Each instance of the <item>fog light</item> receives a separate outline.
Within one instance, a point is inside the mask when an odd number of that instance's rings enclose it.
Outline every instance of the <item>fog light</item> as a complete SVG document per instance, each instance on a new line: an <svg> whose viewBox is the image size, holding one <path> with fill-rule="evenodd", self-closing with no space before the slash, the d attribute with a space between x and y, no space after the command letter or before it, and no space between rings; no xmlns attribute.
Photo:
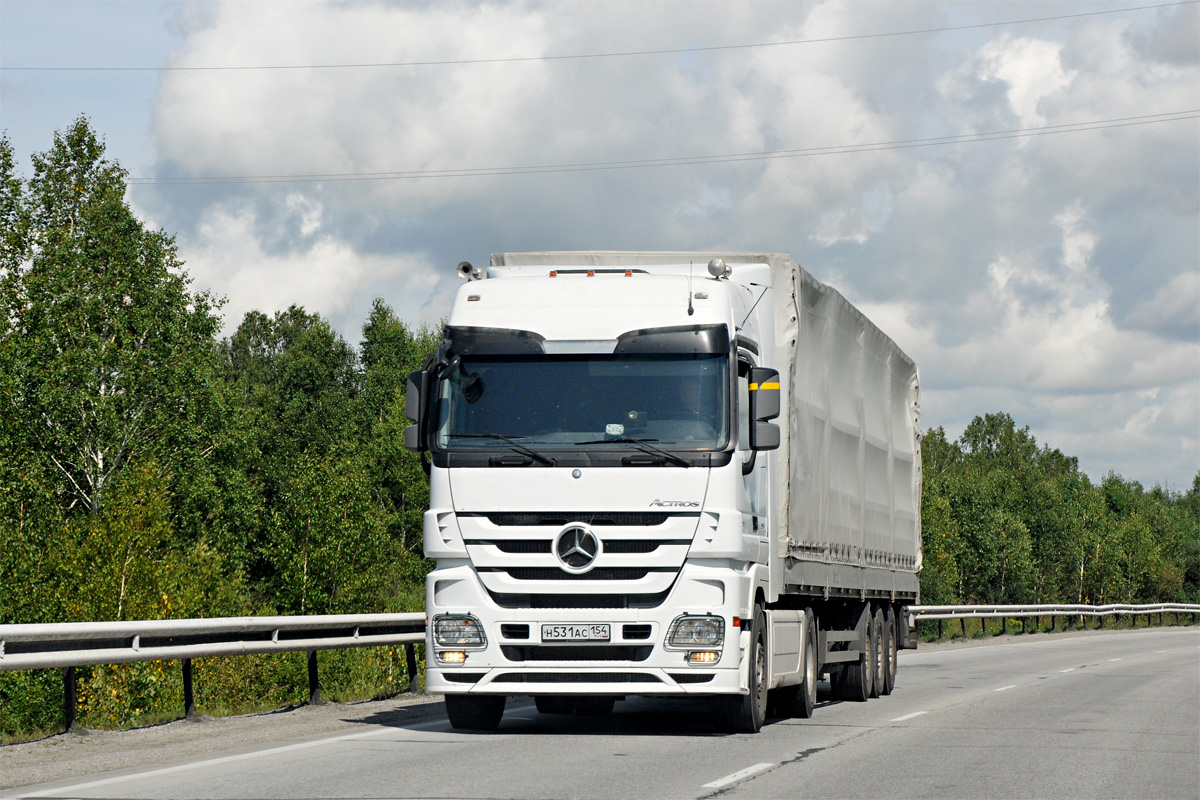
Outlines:
<svg viewBox="0 0 1200 800"><path fill-rule="evenodd" d="M723 644L724 634L724 621L721 617L710 615L703 616L683 616L676 619L672 624L667 637L667 645L673 647L719 647Z"/></svg>
<svg viewBox="0 0 1200 800"><path fill-rule="evenodd" d="M453 664L459 664L464 663L467 658L467 654L462 651L443 651L437 653L438 660L442 663Z"/></svg>
<svg viewBox="0 0 1200 800"><path fill-rule="evenodd" d="M720 657L720 653L715 651L698 651L687 654L687 663L693 665L700 665L717 663Z"/></svg>
<svg viewBox="0 0 1200 800"><path fill-rule="evenodd" d="M445 615L436 617L433 621L433 638L436 645L447 647L481 648L487 645L481 624L477 619L469 615Z"/></svg>

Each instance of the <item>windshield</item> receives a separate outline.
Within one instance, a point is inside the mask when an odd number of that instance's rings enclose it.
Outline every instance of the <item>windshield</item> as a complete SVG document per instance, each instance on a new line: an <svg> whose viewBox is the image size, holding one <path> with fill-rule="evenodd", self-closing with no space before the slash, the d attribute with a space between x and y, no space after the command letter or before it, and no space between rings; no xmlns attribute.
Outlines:
<svg viewBox="0 0 1200 800"><path fill-rule="evenodd" d="M614 355L497 356L464 357L452 374L441 382L438 407L437 448L450 450L505 449L509 439L535 449L628 447L631 439L652 443L662 450L710 450L723 448L729 440L729 412L728 358L725 354L675 355L642 354Z"/></svg>

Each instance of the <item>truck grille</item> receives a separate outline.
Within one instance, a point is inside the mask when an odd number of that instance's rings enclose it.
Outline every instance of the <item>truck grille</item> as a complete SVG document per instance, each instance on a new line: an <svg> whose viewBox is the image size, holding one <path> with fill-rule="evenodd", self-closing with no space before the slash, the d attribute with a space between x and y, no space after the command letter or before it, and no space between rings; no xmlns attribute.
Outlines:
<svg viewBox="0 0 1200 800"><path fill-rule="evenodd" d="M532 540L528 539L471 539L464 542L469 545L490 545L507 554L540 554L552 552L553 540L549 539ZM689 540L662 540L602 539L604 552L615 554L645 554L654 552L662 545L690 545Z"/></svg>
<svg viewBox="0 0 1200 800"><path fill-rule="evenodd" d="M648 645L591 645L569 646L554 645L550 646L521 646L503 645L500 650L509 661L524 662L552 661L556 662L573 661L624 661L633 662L642 661L650 656L653 647Z"/></svg>
<svg viewBox="0 0 1200 800"><path fill-rule="evenodd" d="M702 512L695 511L483 511L459 512L458 524L472 564L483 586L499 604L507 608L645 608L660 605L686 560ZM581 574L565 570L554 551L555 538L571 521L586 525L601 541L591 569ZM716 515L705 512L706 526L716 526Z"/></svg>
<svg viewBox="0 0 1200 800"><path fill-rule="evenodd" d="M489 596L499 607L511 609L521 608L540 609L621 609L638 608L643 609L660 607L665 600L670 590L652 594L591 594L575 593L565 594L557 593L523 594L501 593L488 589Z"/></svg>
<svg viewBox="0 0 1200 800"><path fill-rule="evenodd" d="M577 673L527 672L525 673L510 673L499 675L494 679L493 683L662 683L661 679L652 674L620 672L596 673Z"/></svg>
<svg viewBox="0 0 1200 800"><path fill-rule="evenodd" d="M683 514L672 514L664 512L572 512L557 511L553 512L489 512L479 515L486 517L493 525L505 527L517 526L530 527L562 526L572 522L582 522L595 526L651 527L664 524L669 517L689 516L696 517L699 513Z"/></svg>
<svg viewBox="0 0 1200 800"><path fill-rule="evenodd" d="M676 572L677 570L669 568L596 568L584 574L573 574L557 568L520 567L480 569L479 572L503 572L515 580L532 581L627 581L640 580L652 572Z"/></svg>

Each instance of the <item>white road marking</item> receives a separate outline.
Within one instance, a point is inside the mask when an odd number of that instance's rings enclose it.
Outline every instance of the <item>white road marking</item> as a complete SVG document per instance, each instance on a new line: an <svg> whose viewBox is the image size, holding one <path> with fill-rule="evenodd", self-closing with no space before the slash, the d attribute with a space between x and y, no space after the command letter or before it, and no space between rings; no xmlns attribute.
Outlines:
<svg viewBox="0 0 1200 800"><path fill-rule="evenodd" d="M1157 650L1159 651L1154 651L1155 654L1164 654L1168 651L1164 650Z"/></svg>
<svg viewBox="0 0 1200 800"><path fill-rule="evenodd" d="M902 716L892 719L891 722L900 722L909 720L914 718L929 713L926 711L919 711Z"/></svg>
<svg viewBox="0 0 1200 800"><path fill-rule="evenodd" d="M1114 658L1107 660L1111 663L1112 662L1117 662L1123 660L1120 658Z"/></svg>
<svg viewBox="0 0 1200 800"><path fill-rule="evenodd" d="M1067 673L1072 672L1076 670L1076 668L1068 668L1059 671L1061 675L1061 673Z"/></svg>
<svg viewBox="0 0 1200 800"><path fill-rule="evenodd" d="M749 776L770 768L777 765L773 763L759 763L746 768L704 785L700 788L713 789L719 789L741 780Z"/></svg>
<svg viewBox="0 0 1200 800"><path fill-rule="evenodd" d="M1016 685L1006 685L1008 686L1001 687L994 690L994 692L1001 692L1012 688L1016 688Z"/></svg>
<svg viewBox="0 0 1200 800"><path fill-rule="evenodd" d="M251 759L263 756L299 750L337 742L363 739L385 734L428 729L446 725L447 721L443 718L436 718L428 721L400 727L384 727L362 732L337 736L234 755L220 757L168 767L95 780L73 785L4 796L11 797L67 796L79 791L144 778L170 774L210 766Z"/></svg>

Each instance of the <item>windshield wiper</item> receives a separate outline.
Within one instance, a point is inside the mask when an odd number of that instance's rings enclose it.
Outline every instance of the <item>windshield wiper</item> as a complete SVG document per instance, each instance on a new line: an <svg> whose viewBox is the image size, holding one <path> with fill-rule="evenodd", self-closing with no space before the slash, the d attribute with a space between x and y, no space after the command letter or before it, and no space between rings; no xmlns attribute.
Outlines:
<svg viewBox="0 0 1200 800"><path fill-rule="evenodd" d="M556 461L547 457L540 453L520 443L513 440L521 437L513 437L496 433L485 433L483 434L449 434L447 438L476 438L493 439L503 441L515 450L529 456L545 466L556 466Z"/></svg>
<svg viewBox="0 0 1200 800"><path fill-rule="evenodd" d="M648 443L659 440L654 439L623 437L615 437L601 440L594 440L577 442L575 446L613 443L618 444L629 444L648 454L660 457L679 466L686 467L692 466L691 462L676 454Z"/></svg>

